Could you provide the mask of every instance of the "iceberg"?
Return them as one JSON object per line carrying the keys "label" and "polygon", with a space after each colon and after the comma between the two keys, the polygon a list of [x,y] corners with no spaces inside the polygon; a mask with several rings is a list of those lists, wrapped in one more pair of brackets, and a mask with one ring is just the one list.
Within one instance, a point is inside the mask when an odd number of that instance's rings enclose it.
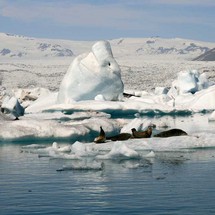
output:
{"label": "iceberg", "polygon": [[202,73],[201,76],[197,70],[186,70],[178,73],[177,78],[176,80],[172,82],[172,86],[168,94],[171,96],[175,97],[178,95],[184,94],[187,93],[195,93],[200,90],[208,88],[209,85],[210,87],[210,83],[208,81],[205,73]]}
{"label": "iceberg", "polygon": [[92,100],[96,99],[112,101],[113,100],[119,100],[124,90],[124,86],[121,77],[121,73],[120,68],[113,56],[112,52],[111,47],[108,41],[99,41],[93,45],[92,50],[89,54],[84,54],[80,55],[74,59],[62,81],[60,87],[57,99],[57,103],[64,103],[62,104],[72,103],[73,101]]}
{"label": "iceberg", "polygon": [[13,114],[12,115],[16,118],[14,119],[19,119],[17,118],[24,115],[24,109],[20,104],[17,98],[15,97],[4,96],[6,97],[3,100],[1,108],[2,112],[7,113]]}

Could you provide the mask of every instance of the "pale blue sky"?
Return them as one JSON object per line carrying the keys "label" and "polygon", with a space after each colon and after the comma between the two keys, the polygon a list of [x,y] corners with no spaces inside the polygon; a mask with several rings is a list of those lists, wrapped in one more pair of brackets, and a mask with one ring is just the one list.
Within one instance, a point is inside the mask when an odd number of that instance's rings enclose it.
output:
{"label": "pale blue sky", "polygon": [[147,37],[158,36],[166,38],[172,38],[176,37],[199,40],[215,42],[215,0],[0,0],[0,32],[23,35],[32,37],[51,38],[77,40],[90,40],[111,39],[125,37]]}

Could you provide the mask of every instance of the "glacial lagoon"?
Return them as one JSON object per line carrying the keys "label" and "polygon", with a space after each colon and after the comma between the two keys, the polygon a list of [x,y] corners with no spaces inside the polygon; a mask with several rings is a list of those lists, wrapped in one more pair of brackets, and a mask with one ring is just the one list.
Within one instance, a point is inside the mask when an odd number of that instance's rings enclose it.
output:
{"label": "glacial lagoon", "polygon": [[[39,146],[47,148],[53,144],[50,142],[39,143],[34,145],[30,142],[1,142],[0,147],[0,215],[56,214],[148,214],[146,215],[189,214],[215,214],[215,208],[214,201],[215,197],[214,186],[215,168],[215,147],[210,147],[192,148],[164,151],[154,151],[155,156],[143,156],[139,158],[130,158],[117,157],[100,161],[95,161],[90,157],[86,157],[81,160],[75,159],[67,159],[42,156],[37,153],[33,153],[32,149],[36,151]],[[207,117],[200,114],[197,122],[192,116],[179,118],[170,118],[175,124],[175,126],[185,125],[184,130],[191,132],[213,132],[215,127],[215,123],[207,121]],[[149,150],[138,152],[143,155],[151,154]],[[69,143],[58,143],[60,145]],[[29,145],[31,150],[27,150]]]}

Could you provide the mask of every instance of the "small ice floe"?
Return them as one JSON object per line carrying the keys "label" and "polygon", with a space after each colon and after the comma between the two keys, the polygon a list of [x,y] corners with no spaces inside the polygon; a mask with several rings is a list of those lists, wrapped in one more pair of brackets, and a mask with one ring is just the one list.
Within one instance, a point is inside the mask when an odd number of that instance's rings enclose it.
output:
{"label": "small ice floe", "polygon": [[[52,146],[46,149],[48,152],[48,156],[55,159],[63,159],[78,160],[82,160],[86,158],[87,157],[95,157],[98,153],[98,152],[93,146],[93,144],[85,144],[78,141],[76,141],[73,145],[69,146],[65,146],[59,147],[59,146],[55,141]],[[44,155],[39,155],[42,156]]]}
{"label": "small ice floe", "polygon": [[126,163],[121,166],[127,169],[136,169],[140,167],[141,166],[140,163]]}
{"label": "small ice floe", "polygon": [[29,144],[31,145],[22,146],[20,152],[23,153],[27,153],[38,154],[38,150],[43,150],[47,147],[45,145],[37,144]]}
{"label": "small ice floe", "polygon": [[121,142],[118,142],[114,143],[110,152],[104,155],[99,155],[95,157],[98,159],[135,159],[140,158],[140,155],[134,150],[128,147],[125,143]]}
{"label": "small ice floe", "polygon": [[47,147],[44,149],[38,149],[38,153],[39,157],[44,157],[44,156],[55,158],[64,158],[64,153],[65,155],[72,151],[70,146],[58,146],[60,145],[56,142],[53,142],[52,146]]}
{"label": "small ice floe", "polygon": [[46,155],[40,154],[39,157],[49,157],[53,159],[59,159],[74,160],[81,160],[81,157],[75,154],[69,153],[70,154],[66,153],[60,152],[52,150],[50,150],[48,154],[49,155]]}
{"label": "small ice floe", "polygon": [[102,162],[98,163],[100,162],[92,162],[88,164],[84,163],[82,163],[70,165],[66,165],[61,168],[56,170],[57,171],[100,171],[104,169],[104,163]]}
{"label": "small ice floe", "polygon": [[148,158],[154,158],[156,156],[154,152],[155,151],[151,151],[146,155],[143,157]]}
{"label": "small ice floe", "polygon": [[21,151],[24,152],[26,152],[34,154],[38,154],[39,157],[54,157],[61,153],[66,153],[64,154],[71,152],[71,147],[70,145],[60,146],[59,145],[57,142],[52,142],[54,143],[50,146],[48,146],[37,144],[32,144],[25,146],[23,146]]}
{"label": "small ice floe", "polygon": [[54,149],[58,151],[59,152],[65,152],[66,153],[71,151],[71,146],[69,145],[63,146],[59,146],[57,142],[53,142],[52,147]]}
{"label": "small ice floe", "polygon": [[80,155],[73,152],[73,146],[68,145],[64,146],[58,146],[60,145],[56,142],[53,142],[52,146],[47,148],[48,153],[49,157],[57,159],[66,159],[77,160],[81,159]]}
{"label": "small ice floe", "polygon": [[72,153],[73,153],[81,157],[90,157],[94,156],[98,154],[98,151],[95,149],[94,149],[93,145],[87,144],[82,143],[78,141],[77,141],[72,145],[71,149]]}
{"label": "small ice floe", "polygon": [[25,149],[33,149],[46,148],[46,146],[45,145],[37,144],[31,144],[29,145],[23,146],[20,148]]}
{"label": "small ice floe", "polygon": [[[124,161],[122,167],[127,169],[131,169],[144,168],[148,169],[149,168],[153,165],[152,164],[148,159],[142,159],[138,160],[128,160]],[[149,169],[148,171],[150,171]]]}

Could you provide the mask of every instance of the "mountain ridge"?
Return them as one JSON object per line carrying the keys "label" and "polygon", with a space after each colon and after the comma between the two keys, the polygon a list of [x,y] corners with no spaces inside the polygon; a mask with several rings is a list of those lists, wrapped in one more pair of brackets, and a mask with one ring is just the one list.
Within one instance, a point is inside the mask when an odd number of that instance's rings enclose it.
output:
{"label": "mountain ridge", "polygon": [[215,61],[215,48],[211,49],[203,54],[192,60],[197,61]]}
{"label": "mountain ridge", "polygon": [[[113,52],[116,57],[128,56],[143,57],[162,57],[166,58],[170,57],[182,59],[187,59],[191,60],[205,53],[211,49],[215,47],[215,43],[198,41],[179,38],[175,38],[169,39],[157,37],[150,37],[148,38],[121,38],[109,40],[110,41]],[[4,33],[0,33],[0,58],[14,59],[12,58],[23,59],[45,58],[62,57],[74,57],[84,52],[89,52],[92,45],[97,41],[82,41],[50,39],[36,38],[10,34]]]}

